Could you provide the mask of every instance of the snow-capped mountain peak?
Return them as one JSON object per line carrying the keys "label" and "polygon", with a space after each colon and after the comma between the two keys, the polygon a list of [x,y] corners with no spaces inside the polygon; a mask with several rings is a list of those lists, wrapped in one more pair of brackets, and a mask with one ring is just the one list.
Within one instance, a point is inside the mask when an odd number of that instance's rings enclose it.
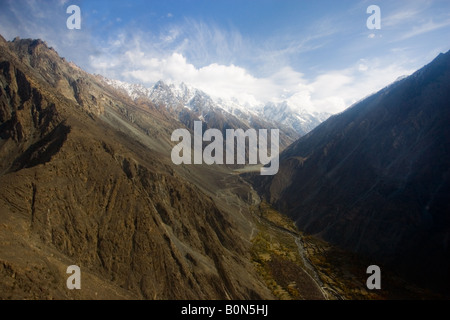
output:
{"label": "snow-capped mountain peak", "polygon": [[304,135],[328,118],[331,114],[325,113],[311,112],[298,106],[293,106],[291,101],[286,100],[279,102],[270,102],[257,106],[242,105],[237,99],[231,99],[213,98],[203,91],[193,87],[183,82],[178,84],[172,83],[167,83],[161,80],[157,82],[150,88],[146,88],[139,84],[131,84],[116,80],[105,79],[105,82],[115,88],[125,92],[134,100],[140,98],[147,98],[154,103],[171,109],[180,107],[184,107],[196,113],[200,117],[204,118],[208,110],[215,109],[230,114],[247,123],[251,123],[252,119],[259,118],[272,123],[277,123],[292,129],[300,135]]}
{"label": "snow-capped mountain peak", "polygon": [[113,80],[105,78],[104,77],[104,81],[109,85],[117,89],[125,92],[131,99],[135,100],[139,98],[141,98],[148,97],[150,90],[140,84],[132,84],[120,81],[121,80]]}

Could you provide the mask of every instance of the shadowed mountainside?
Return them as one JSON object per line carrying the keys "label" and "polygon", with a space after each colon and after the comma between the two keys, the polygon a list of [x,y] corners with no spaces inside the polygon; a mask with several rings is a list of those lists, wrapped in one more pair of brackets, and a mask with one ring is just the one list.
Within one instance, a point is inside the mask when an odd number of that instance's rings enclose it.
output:
{"label": "shadowed mountainside", "polygon": [[450,283],[450,209],[448,198],[450,188],[450,52],[440,55],[431,63],[412,75],[389,86],[338,115],[333,116],[286,149],[280,156],[280,172],[272,177],[251,176],[253,184],[277,209],[293,218],[300,229],[341,247],[370,257],[374,262],[387,263],[422,284],[448,291]]}

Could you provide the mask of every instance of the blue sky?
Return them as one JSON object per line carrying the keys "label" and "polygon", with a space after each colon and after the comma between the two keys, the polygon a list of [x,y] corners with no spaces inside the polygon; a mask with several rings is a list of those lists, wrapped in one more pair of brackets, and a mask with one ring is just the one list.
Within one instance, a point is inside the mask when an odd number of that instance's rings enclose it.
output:
{"label": "blue sky", "polygon": [[[232,0],[96,1],[58,0],[52,1],[26,0],[0,1],[0,32],[8,41],[17,36],[24,38],[42,38],[60,54],[91,73],[98,73],[110,78],[150,86],[157,81],[185,82],[201,89],[215,97],[226,99],[236,98],[243,104],[254,105],[265,102],[287,100],[291,106],[318,111],[339,112],[367,95],[376,91],[403,75],[409,74],[431,61],[438,53],[450,50],[450,0],[399,0],[393,1],[339,0]],[[81,8],[81,30],[68,30],[66,8],[73,3]],[[366,11],[370,5],[379,5],[381,12],[381,30],[369,30],[365,24],[370,15]]]}

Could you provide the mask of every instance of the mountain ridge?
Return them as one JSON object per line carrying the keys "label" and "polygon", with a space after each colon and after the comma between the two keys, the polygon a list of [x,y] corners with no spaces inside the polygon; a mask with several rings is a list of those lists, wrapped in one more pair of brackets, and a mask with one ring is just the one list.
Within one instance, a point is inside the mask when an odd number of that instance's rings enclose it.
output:
{"label": "mountain ridge", "polygon": [[[6,299],[316,299],[328,298],[379,299],[392,295],[422,297],[423,290],[404,288],[404,282],[397,282],[398,293],[394,287],[381,292],[369,292],[365,286],[366,276],[359,258],[334,249],[328,244],[300,234],[291,221],[271,208],[237,172],[225,166],[185,165],[175,166],[169,158],[174,143],[169,139],[174,129],[190,128],[190,124],[205,114],[204,123],[221,129],[244,125],[243,121],[223,114],[214,108],[211,114],[191,111],[183,106],[168,108],[156,104],[145,97],[132,97],[104,82],[103,77],[90,74],[62,58],[43,41],[17,38],[11,42],[0,40],[0,297]],[[83,290],[66,290],[66,267],[74,264],[81,266]],[[287,181],[296,177],[283,168],[281,174]],[[291,162],[295,165],[304,160],[294,154]],[[383,283],[390,283],[383,270]],[[269,125],[261,120],[260,126]],[[172,112],[185,109],[184,113]]]}
{"label": "mountain ridge", "polygon": [[354,252],[367,255],[374,260],[391,264],[412,278],[424,284],[447,290],[449,281],[450,259],[449,247],[450,223],[448,213],[450,209],[444,200],[450,191],[450,154],[450,133],[448,125],[450,118],[449,96],[450,88],[450,52],[438,56],[430,63],[410,76],[388,86],[339,114],[333,116],[284,150],[280,155],[280,173],[273,177],[251,177],[254,187],[282,212],[293,218],[300,229]]}
{"label": "mountain ridge", "polygon": [[[114,87],[127,93],[132,99],[149,98],[153,103],[163,105],[170,108],[177,107],[185,107],[191,110],[196,111],[215,109],[222,110],[237,118],[252,127],[252,121],[257,123],[262,120],[270,124],[275,127],[279,127],[287,132],[289,137],[296,138],[307,133],[331,115],[328,113],[311,112],[304,109],[295,110],[295,107],[288,105],[288,101],[276,102],[269,102],[262,105],[250,107],[243,106],[237,101],[226,101],[223,99],[215,99],[203,91],[192,86],[188,85],[183,82],[179,84],[171,83],[167,84],[161,80],[155,83],[151,88],[147,88],[139,84],[131,84],[117,80],[112,80],[105,78],[105,82]],[[293,130],[297,135],[291,133]]]}
{"label": "mountain ridge", "polygon": [[[166,111],[148,102],[135,102],[60,57],[42,41],[17,38],[11,42],[0,41],[0,229],[0,294],[2,298],[24,299],[257,299],[273,297],[252,266],[249,250],[250,244],[246,231],[252,220],[247,208],[254,200],[251,196],[239,198],[242,210],[237,212],[226,202],[219,199],[211,190],[220,190],[219,180],[229,175],[227,168],[174,166],[170,159],[170,132],[184,126]],[[81,267],[83,290],[66,290],[66,267],[74,264]]]}

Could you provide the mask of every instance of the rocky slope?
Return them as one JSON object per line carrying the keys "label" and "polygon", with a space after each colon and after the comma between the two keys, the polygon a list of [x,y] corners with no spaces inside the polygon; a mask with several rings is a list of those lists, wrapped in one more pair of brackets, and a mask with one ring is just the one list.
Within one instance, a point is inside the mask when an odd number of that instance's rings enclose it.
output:
{"label": "rocky slope", "polygon": [[[242,211],[232,210],[226,202],[215,200],[211,190],[220,191],[219,180],[230,173],[225,168],[197,167],[175,167],[170,160],[170,132],[183,126],[166,111],[148,102],[136,101],[104,84],[100,78],[90,75],[60,57],[41,40],[16,40],[8,42],[0,38],[0,298],[64,299],[69,298],[97,299],[114,298],[178,299],[234,299],[269,298],[273,296],[257,275],[251,263],[246,225],[250,223],[242,201]],[[67,290],[65,269],[72,264],[80,266],[82,274],[82,290]]]}
{"label": "rocky slope", "polygon": [[450,209],[448,199],[450,192],[450,56],[449,52],[440,55],[431,63],[409,77],[396,82],[338,115],[332,117],[293,144],[280,155],[280,172],[275,177],[253,177],[254,184],[265,197],[281,211],[293,218],[299,228],[349,250],[366,255],[375,263],[387,263],[415,281],[448,292],[450,281]]}
{"label": "rocky slope", "polygon": [[305,110],[298,110],[286,102],[276,103],[268,103],[263,106],[242,106],[236,101],[225,101],[221,99],[214,99],[204,92],[183,83],[179,84],[168,84],[159,80],[154,86],[148,89],[142,86],[104,78],[104,82],[128,95],[135,100],[148,100],[157,105],[165,107],[178,116],[179,120],[192,129],[194,120],[203,120],[207,128],[216,128],[223,131],[229,128],[237,129],[241,128],[245,130],[249,128],[261,129],[276,128],[280,130],[280,149],[284,149],[298,138],[307,133],[329,117],[328,113],[309,112]]}

